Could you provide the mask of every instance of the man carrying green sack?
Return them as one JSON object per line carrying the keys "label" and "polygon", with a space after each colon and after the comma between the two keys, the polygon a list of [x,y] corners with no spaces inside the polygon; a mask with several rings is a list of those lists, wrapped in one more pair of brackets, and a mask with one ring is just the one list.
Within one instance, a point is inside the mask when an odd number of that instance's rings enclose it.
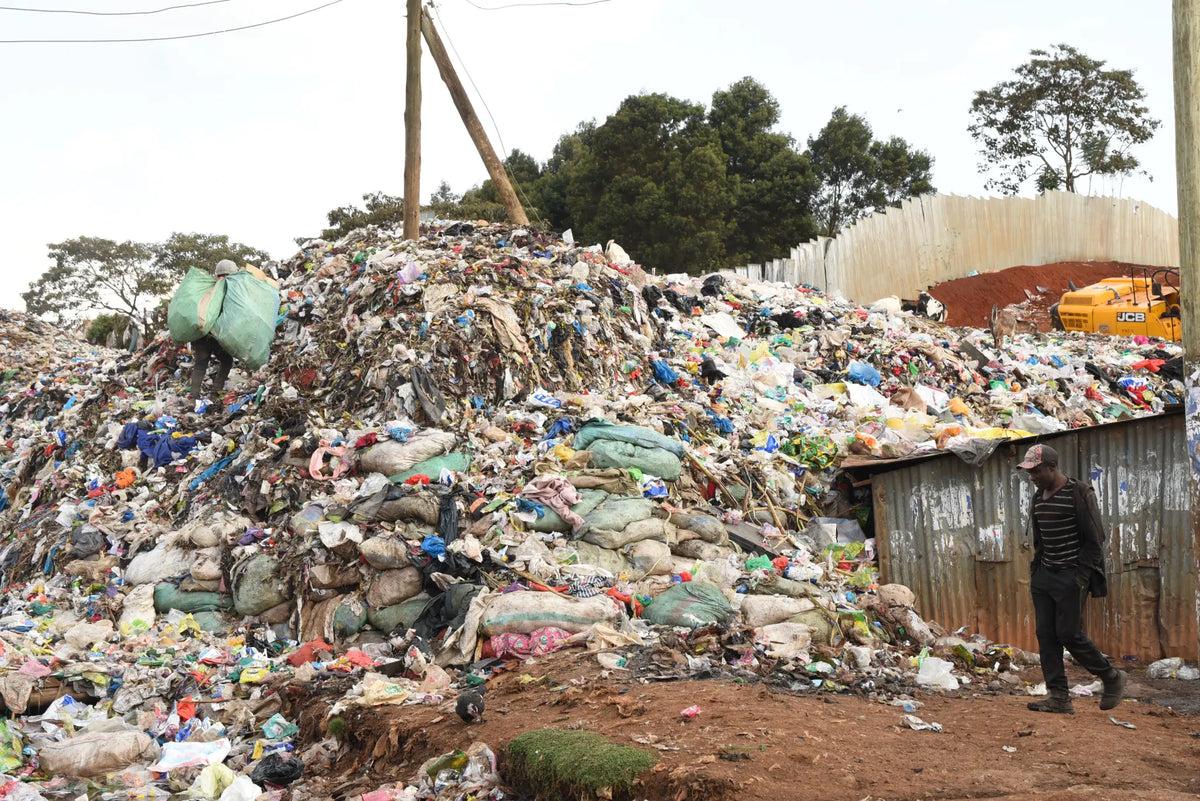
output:
{"label": "man carrying green sack", "polygon": [[[215,359],[218,365],[218,369],[213,385],[213,390],[216,395],[222,392],[232,367],[233,358],[210,333],[205,335],[192,343],[194,364],[191,375],[191,397],[196,398],[201,396],[203,381],[208,370],[210,361]],[[214,276],[219,280],[238,272],[237,266],[232,260],[224,259],[218,262],[214,270]]]}

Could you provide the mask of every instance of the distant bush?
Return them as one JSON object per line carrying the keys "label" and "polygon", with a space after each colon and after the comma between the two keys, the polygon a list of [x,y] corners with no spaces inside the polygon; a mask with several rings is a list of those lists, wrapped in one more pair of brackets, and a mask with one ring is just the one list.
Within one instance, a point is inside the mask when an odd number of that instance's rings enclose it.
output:
{"label": "distant bush", "polygon": [[85,338],[89,343],[100,346],[106,345],[110,334],[115,332],[119,340],[124,333],[128,325],[128,317],[119,314],[108,313],[97,316],[91,323],[86,331]]}

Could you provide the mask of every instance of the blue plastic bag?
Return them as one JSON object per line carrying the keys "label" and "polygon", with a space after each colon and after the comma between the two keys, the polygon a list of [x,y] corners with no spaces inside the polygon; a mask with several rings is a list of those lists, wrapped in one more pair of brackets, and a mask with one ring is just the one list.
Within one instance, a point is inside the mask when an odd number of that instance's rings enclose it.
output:
{"label": "blue plastic bag", "polygon": [[680,376],[677,372],[670,368],[666,361],[659,359],[651,362],[654,374],[658,381],[664,384],[672,384],[679,380]]}
{"label": "blue plastic bag", "polygon": [[882,380],[881,374],[871,365],[861,362],[855,361],[850,364],[848,371],[848,377],[852,382],[878,388]]}

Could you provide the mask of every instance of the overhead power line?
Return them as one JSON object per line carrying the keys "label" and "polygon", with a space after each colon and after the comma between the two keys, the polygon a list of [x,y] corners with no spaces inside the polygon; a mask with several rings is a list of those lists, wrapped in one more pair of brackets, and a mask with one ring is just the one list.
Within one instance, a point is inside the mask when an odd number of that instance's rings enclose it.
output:
{"label": "overhead power line", "polygon": [[133,16],[152,15],[174,10],[206,6],[230,2],[230,0],[206,0],[200,2],[176,5],[152,10],[136,11],[118,11],[114,12],[65,9],[50,9],[6,6],[0,6],[0,11],[57,14],[69,14],[95,16]]}
{"label": "overhead power line", "polygon": [[465,0],[472,6],[480,10],[489,11],[495,11],[512,8],[523,7],[558,6],[575,6],[577,7],[595,5],[608,2],[612,0],[584,0],[581,2],[569,2],[566,0],[546,0],[538,2],[523,2],[513,3],[497,6],[482,6],[471,0]]}
{"label": "overhead power line", "polygon": [[82,39],[28,39],[0,40],[0,44],[66,44],[97,43],[130,43],[183,40],[219,35],[262,27],[308,15],[345,1],[346,0],[332,0],[324,4],[301,12],[279,18],[251,24],[210,31],[169,36],[130,38]]}

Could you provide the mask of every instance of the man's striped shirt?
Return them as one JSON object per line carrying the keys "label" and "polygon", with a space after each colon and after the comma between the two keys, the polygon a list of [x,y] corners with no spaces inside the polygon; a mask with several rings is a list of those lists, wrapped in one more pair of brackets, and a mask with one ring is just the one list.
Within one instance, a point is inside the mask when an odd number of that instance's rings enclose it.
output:
{"label": "man's striped shirt", "polygon": [[1075,479],[1069,479],[1066,484],[1049,498],[1045,498],[1039,489],[1033,510],[1034,517],[1039,531],[1042,550],[1041,564],[1056,569],[1074,567],[1078,564],[1081,542],[1075,514]]}

